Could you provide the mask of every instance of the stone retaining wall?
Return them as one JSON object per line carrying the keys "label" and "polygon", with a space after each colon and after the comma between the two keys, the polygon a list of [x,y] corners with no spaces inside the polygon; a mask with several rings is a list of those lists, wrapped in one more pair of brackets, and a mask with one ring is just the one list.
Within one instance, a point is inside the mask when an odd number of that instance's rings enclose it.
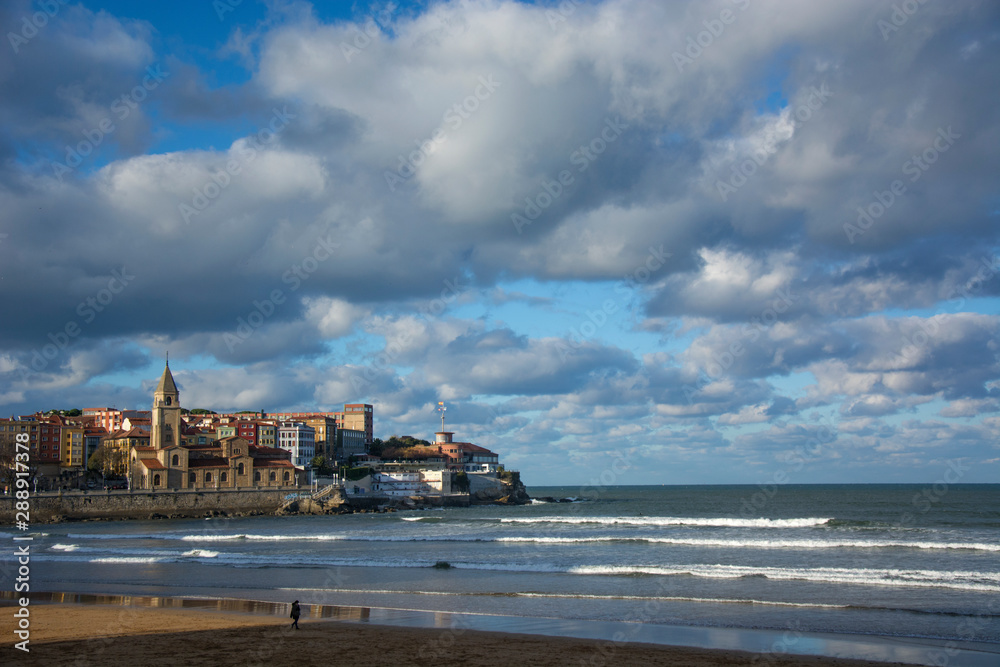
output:
{"label": "stone retaining wall", "polygon": [[[30,496],[30,524],[69,520],[98,519],[143,519],[173,517],[202,517],[208,515],[273,514],[287,502],[286,497],[298,494],[298,489],[226,489],[207,491],[186,490],[144,491],[131,493],[127,491],[103,491],[42,493]],[[402,509],[409,507],[467,507],[470,501],[468,494],[457,494],[452,496],[406,497],[389,497],[369,495],[345,496],[341,492],[320,502],[304,501],[289,509],[289,513],[325,513],[328,509],[343,505],[353,510],[373,510],[390,505]],[[0,523],[10,527],[15,521],[15,497],[0,497]]]}
{"label": "stone retaining wall", "polygon": [[[295,493],[296,489],[240,489],[204,491],[185,490],[148,492],[108,491],[73,492],[32,494],[29,500],[31,525],[61,519],[149,519],[152,515],[194,517],[200,517],[213,512],[231,514],[258,513],[274,513],[289,494]],[[10,526],[15,520],[15,497],[7,496],[0,498],[0,522]]]}

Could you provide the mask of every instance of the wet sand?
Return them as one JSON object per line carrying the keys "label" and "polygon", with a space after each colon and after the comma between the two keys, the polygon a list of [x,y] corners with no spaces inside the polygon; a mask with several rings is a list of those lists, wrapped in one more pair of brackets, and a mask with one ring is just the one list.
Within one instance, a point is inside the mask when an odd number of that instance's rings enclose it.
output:
{"label": "wet sand", "polygon": [[589,639],[492,632],[460,628],[420,628],[387,626],[304,617],[295,631],[283,617],[212,610],[100,605],[46,604],[31,606],[30,654],[14,649],[14,607],[0,607],[0,632],[5,639],[0,652],[0,664],[11,665],[241,665],[295,665],[304,667],[338,665],[462,665],[468,667],[510,665],[666,665],[695,667],[729,665],[884,666],[890,663],[811,656],[765,654]]}

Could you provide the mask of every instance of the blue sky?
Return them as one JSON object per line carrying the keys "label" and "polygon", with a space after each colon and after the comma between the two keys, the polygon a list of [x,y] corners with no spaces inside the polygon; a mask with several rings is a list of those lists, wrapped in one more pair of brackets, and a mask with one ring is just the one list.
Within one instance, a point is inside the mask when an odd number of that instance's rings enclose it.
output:
{"label": "blue sky", "polygon": [[457,436],[494,449],[531,484],[587,484],[626,459],[628,483],[765,483],[784,470],[794,482],[934,482],[956,460],[972,466],[964,482],[994,482],[1000,472],[1000,262],[998,258],[998,10],[986,2],[929,3],[894,19],[892,2],[799,3],[780,1],[518,3],[506,1],[363,3],[273,1],[144,3],[87,1],[50,4],[16,0],[0,10],[0,297],[8,314],[0,333],[0,414],[103,405],[146,409],[167,351],[187,408],[333,411],[346,402],[374,403],[377,435],[432,436],[439,399]]}

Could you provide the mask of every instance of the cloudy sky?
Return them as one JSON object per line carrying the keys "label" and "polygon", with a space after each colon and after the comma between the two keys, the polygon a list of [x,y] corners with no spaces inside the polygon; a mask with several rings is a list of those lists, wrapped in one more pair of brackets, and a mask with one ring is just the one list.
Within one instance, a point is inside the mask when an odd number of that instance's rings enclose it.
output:
{"label": "cloudy sky", "polygon": [[959,468],[963,483],[1000,480],[1000,112],[1000,6],[994,2],[716,0],[711,2],[588,0],[531,3],[493,0],[388,4],[239,0],[144,3],[108,0],[10,0],[0,5],[0,415],[73,407],[147,408],[167,351],[185,408],[337,410],[345,401],[375,404],[376,434],[433,437],[440,399],[457,438],[492,447],[532,485],[607,483],[933,482]]}

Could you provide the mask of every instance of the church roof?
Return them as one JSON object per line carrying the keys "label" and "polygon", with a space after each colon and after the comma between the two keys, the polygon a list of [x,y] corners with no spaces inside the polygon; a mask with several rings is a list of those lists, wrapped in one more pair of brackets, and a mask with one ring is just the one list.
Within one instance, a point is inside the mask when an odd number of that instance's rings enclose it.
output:
{"label": "church roof", "polygon": [[165,368],[163,374],[160,379],[156,391],[158,393],[179,393],[169,368],[169,365],[165,365]]}

